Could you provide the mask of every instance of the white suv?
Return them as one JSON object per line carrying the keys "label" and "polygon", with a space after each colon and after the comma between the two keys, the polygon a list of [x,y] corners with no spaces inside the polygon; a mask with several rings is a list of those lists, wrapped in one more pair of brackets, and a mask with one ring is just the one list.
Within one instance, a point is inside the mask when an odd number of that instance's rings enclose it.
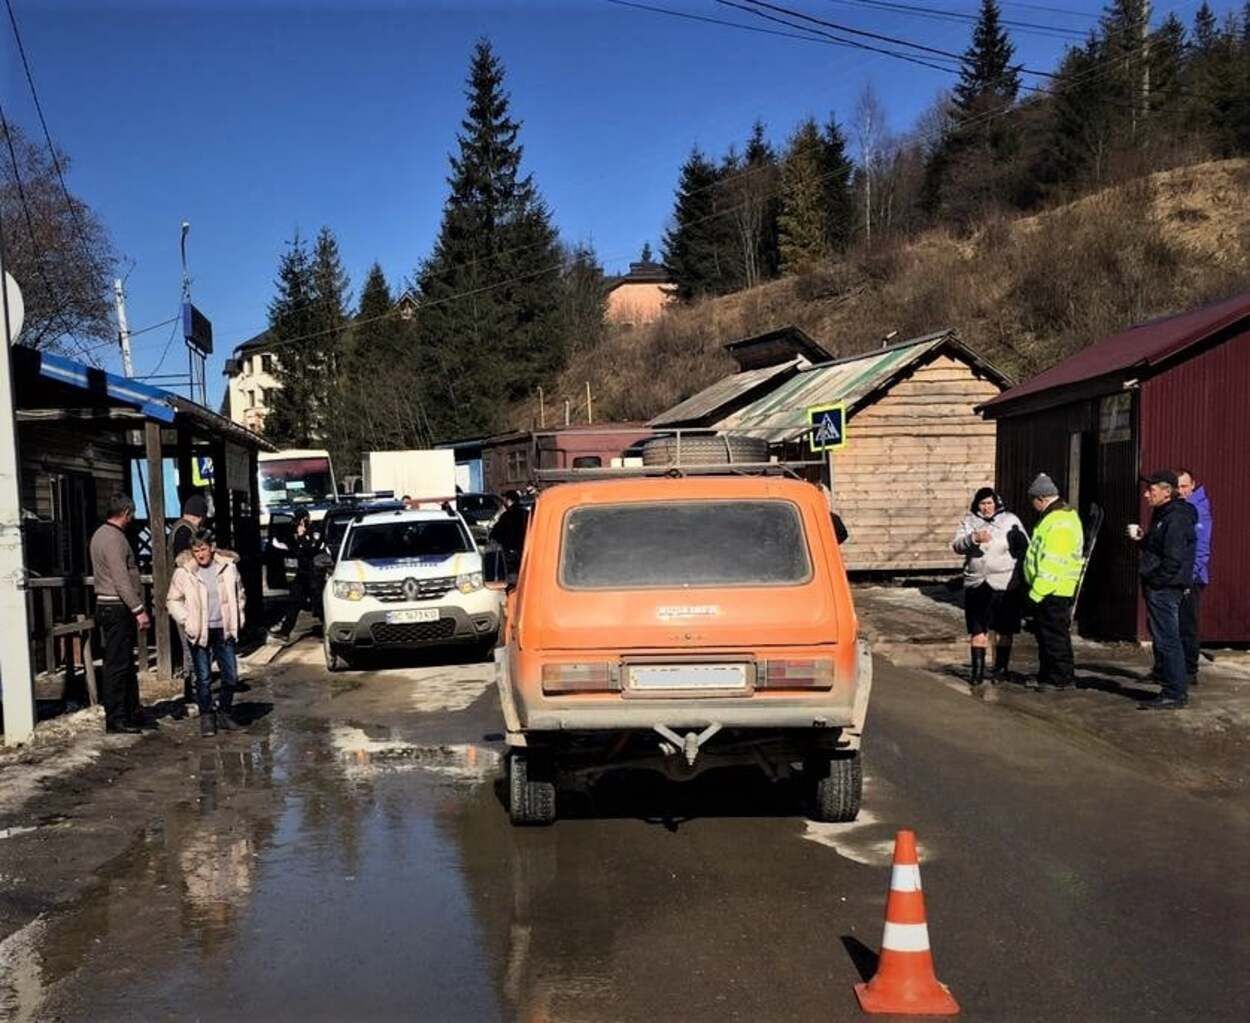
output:
{"label": "white suv", "polygon": [[497,551],[482,555],[462,517],[447,506],[442,510],[403,510],[363,513],[349,523],[338,551],[336,564],[323,590],[325,660],[328,671],[338,671],[356,651],[408,649],[438,645],[473,644],[487,657],[496,644],[504,598],[503,579],[487,580],[497,562]]}

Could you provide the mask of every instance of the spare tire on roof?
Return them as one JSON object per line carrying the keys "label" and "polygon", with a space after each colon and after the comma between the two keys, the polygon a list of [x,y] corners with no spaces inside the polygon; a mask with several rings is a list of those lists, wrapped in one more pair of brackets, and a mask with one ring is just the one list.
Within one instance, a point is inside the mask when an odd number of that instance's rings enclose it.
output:
{"label": "spare tire on roof", "polygon": [[643,466],[683,466],[753,463],[764,463],[769,461],[769,450],[767,441],[761,438],[738,435],[701,435],[663,436],[647,441],[642,448]]}

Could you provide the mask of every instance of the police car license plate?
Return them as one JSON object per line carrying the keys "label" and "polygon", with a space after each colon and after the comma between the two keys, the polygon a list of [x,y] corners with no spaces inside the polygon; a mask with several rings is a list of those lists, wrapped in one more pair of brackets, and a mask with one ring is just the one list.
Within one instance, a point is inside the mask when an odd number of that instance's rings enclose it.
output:
{"label": "police car license plate", "polygon": [[440,615],[438,609],[413,609],[386,612],[386,622],[390,624],[406,624],[438,621]]}
{"label": "police car license plate", "polygon": [[631,688],[638,690],[729,689],[745,689],[747,685],[747,673],[745,664],[717,664],[686,663],[666,665],[634,665],[629,667],[629,683]]}

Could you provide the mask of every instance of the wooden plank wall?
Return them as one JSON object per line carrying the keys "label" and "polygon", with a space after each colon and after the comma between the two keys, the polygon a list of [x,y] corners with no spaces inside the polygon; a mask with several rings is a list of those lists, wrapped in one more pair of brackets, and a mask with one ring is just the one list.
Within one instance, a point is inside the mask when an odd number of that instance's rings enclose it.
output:
{"label": "wooden plank wall", "polygon": [[19,428],[19,441],[22,464],[21,483],[21,503],[24,510],[33,512],[44,521],[51,521],[53,510],[49,477],[58,473],[73,470],[93,476],[96,481],[97,514],[102,522],[108,499],[115,492],[127,490],[127,474],[128,462],[122,437],[115,432],[103,433],[88,426],[65,423],[22,423]]}
{"label": "wooden plank wall", "polygon": [[963,562],[950,548],[952,536],[976,489],[993,483],[995,464],[996,424],[973,412],[973,407],[1000,393],[995,383],[977,376],[969,365],[943,354],[892,387],[883,397],[857,412],[848,423],[846,447],[830,456],[834,504],[851,533],[843,553],[848,569],[861,571],[956,570]]}

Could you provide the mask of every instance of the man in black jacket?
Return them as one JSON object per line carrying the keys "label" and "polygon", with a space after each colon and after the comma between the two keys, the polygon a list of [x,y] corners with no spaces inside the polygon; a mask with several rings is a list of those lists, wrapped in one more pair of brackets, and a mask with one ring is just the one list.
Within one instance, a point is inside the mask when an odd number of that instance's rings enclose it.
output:
{"label": "man in black jacket", "polygon": [[[1196,513],[1192,506],[1180,499],[1177,475],[1172,470],[1160,470],[1145,478],[1145,496],[1152,508],[1151,525],[1140,541],[1139,573],[1143,584],[1150,633],[1154,644],[1156,661],[1162,673],[1161,695],[1140,705],[1145,709],[1180,709],[1187,704],[1187,678],[1180,629],[1180,606],[1185,593],[1192,583],[1196,533]],[[1129,527],[1131,536],[1140,532]]]}

